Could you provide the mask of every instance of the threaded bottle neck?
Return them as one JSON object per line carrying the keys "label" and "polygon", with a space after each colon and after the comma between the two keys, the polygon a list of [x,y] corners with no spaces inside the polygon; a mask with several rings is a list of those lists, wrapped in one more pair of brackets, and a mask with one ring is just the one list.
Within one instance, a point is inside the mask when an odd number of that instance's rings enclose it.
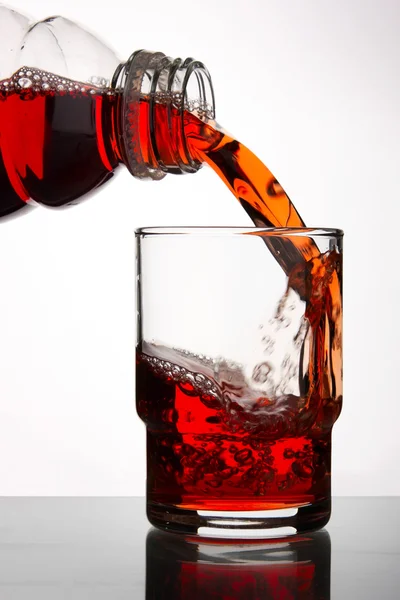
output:
{"label": "threaded bottle neck", "polygon": [[135,177],[142,178],[161,179],[168,173],[192,173],[198,170],[202,164],[191,153],[185,129],[187,111],[201,118],[215,119],[215,104],[211,77],[203,64],[190,58],[185,60],[169,58],[162,53],[142,50],[134,53],[126,63],[120,66],[114,77],[113,87],[121,91],[122,101],[118,117],[121,142],[121,151],[125,164]]}

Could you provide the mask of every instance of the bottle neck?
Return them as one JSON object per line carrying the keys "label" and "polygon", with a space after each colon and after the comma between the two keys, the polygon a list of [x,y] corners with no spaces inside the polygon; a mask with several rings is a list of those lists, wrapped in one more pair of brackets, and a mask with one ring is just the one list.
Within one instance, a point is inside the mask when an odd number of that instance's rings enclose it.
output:
{"label": "bottle neck", "polygon": [[179,58],[174,60],[161,53],[141,50],[133,54],[127,62],[119,67],[114,77],[113,88],[120,91],[122,99],[118,116],[118,129],[120,133],[120,149],[124,163],[135,177],[141,178],[162,179],[166,173],[192,173],[198,170],[201,164],[193,153],[188,142],[189,113],[200,119],[215,119],[215,107],[214,94],[210,75],[203,64],[190,58],[183,61]]}

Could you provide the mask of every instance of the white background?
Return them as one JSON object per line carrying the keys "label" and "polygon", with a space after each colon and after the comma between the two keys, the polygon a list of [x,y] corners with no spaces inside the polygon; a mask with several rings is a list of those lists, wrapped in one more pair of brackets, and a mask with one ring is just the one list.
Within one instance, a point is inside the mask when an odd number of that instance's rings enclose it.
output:
{"label": "white background", "polygon": [[[162,51],[172,56],[194,56],[206,62],[214,78],[218,121],[253,149],[267,163],[289,193],[308,225],[342,227],[345,231],[345,393],[343,413],[334,429],[333,493],[338,494],[400,494],[400,414],[398,388],[398,301],[399,297],[397,223],[400,123],[399,55],[400,8],[397,0],[292,0],[226,0],[129,2],[121,0],[105,3],[80,0],[15,0],[13,6],[40,19],[58,13],[87,25],[110,43],[124,59],[139,47]],[[125,495],[145,493],[145,435],[134,408],[134,228],[144,225],[244,225],[249,223],[241,209],[210,170],[203,169],[197,176],[169,177],[158,183],[141,183],[124,171],[88,201],[66,211],[39,210],[0,225],[0,495]]]}

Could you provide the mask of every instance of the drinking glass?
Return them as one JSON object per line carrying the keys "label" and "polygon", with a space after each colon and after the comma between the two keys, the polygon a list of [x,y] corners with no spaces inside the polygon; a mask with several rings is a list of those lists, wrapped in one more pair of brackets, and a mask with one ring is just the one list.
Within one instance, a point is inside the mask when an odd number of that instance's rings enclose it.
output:
{"label": "drinking glass", "polygon": [[145,228],[137,231],[138,338],[137,343],[137,410],[147,429],[147,512],[150,522],[161,529],[208,537],[259,538],[285,536],[322,527],[329,521],[331,506],[331,432],[342,406],[342,231],[330,229],[282,228]]}

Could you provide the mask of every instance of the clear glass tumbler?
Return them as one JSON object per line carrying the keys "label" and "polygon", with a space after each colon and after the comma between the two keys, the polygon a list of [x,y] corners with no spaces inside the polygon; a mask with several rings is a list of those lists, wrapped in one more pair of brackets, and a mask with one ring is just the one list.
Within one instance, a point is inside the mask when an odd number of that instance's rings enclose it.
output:
{"label": "clear glass tumbler", "polygon": [[147,513],[151,524],[166,530],[209,537],[277,537],[321,528],[329,521],[331,506],[331,432],[342,405],[342,231],[330,229],[182,228],[149,228],[137,230],[138,329],[137,352],[137,410],[147,429]]}

